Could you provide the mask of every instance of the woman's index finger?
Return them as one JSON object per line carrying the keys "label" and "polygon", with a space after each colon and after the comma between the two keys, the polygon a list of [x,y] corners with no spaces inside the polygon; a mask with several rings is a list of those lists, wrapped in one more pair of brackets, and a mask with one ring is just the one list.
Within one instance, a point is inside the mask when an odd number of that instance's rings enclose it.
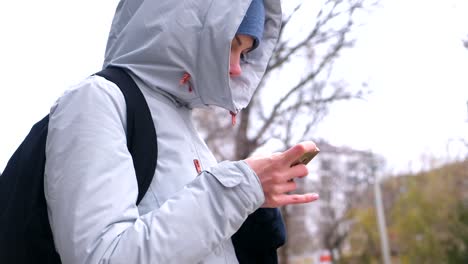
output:
{"label": "woman's index finger", "polygon": [[288,164],[292,164],[297,160],[303,155],[308,152],[316,152],[318,149],[313,141],[306,141],[298,144],[283,152],[283,157],[286,163]]}

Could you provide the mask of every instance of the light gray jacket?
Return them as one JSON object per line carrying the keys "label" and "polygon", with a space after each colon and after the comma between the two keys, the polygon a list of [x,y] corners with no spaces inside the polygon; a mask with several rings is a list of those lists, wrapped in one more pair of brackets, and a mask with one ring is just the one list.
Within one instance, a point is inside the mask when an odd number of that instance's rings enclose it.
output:
{"label": "light gray jacket", "polygon": [[[126,107],[123,95],[116,85],[98,76],[89,77],[65,92],[51,108],[46,150],[45,191],[50,221],[55,244],[63,263],[237,263],[230,237],[236,232],[246,218],[265,201],[259,179],[245,162],[217,162],[194,128],[191,118],[191,109],[195,107],[219,106],[236,113],[247,105],[264,72],[277,40],[281,18],[280,0],[265,0],[266,13],[265,34],[260,46],[250,54],[247,62],[242,65],[243,76],[230,81],[229,74],[230,43],[249,5],[251,0],[157,0],[123,0],[118,5],[109,36],[104,66],[112,65],[127,68],[145,96],[151,111],[158,138],[158,163],[155,175],[148,191],[139,205],[135,205],[138,189],[132,161],[126,145]],[[185,82],[179,82],[186,72],[192,77]],[[202,172],[197,172],[195,161],[199,162]]]}

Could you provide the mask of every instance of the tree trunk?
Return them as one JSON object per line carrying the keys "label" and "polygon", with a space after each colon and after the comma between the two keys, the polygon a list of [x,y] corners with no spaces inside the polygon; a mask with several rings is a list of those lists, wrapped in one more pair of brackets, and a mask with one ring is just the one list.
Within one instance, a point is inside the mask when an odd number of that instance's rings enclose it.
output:
{"label": "tree trunk", "polygon": [[239,126],[235,137],[235,159],[245,159],[258,147],[256,143],[248,139],[248,134],[251,107],[250,105],[243,109],[240,115]]}

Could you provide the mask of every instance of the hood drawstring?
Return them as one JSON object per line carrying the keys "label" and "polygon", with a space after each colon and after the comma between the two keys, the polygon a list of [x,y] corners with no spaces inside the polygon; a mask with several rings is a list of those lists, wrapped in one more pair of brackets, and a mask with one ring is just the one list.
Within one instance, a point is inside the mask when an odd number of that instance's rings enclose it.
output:
{"label": "hood drawstring", "polygon": [[184,74],[180,81],[179,80],[180,85],[184,85],[188,83],[189,92],[192,92],[193,90],[191,85],[189,81],[190,81],[191,75],[188,73],[184,73]]}
{"label": "hood drawstring", "polygon": [[[189,87],[189,92],[192,92],[193,90],[191,85],[189,81],[190,81],[191,75],[188,73],[184,73],[183,77],[179,80],[180,85],[184,85],[188,83]],[[231,111],[230,110],[231,117],[231,121],[233,127],[236,123],[236,116],[237,114]]]}
{"label": "hood drawstring", "polygon": [[193,160],[195,168],[198,174],[199,174],[203,171],[202,170],[200,163],[198,159],[195,159]]}
{"label": "hood drawstring", "polygon": [[236,116],[237,114],[231,111],[230,110],[231,118],[232,125],[233,127],[236,123]]}

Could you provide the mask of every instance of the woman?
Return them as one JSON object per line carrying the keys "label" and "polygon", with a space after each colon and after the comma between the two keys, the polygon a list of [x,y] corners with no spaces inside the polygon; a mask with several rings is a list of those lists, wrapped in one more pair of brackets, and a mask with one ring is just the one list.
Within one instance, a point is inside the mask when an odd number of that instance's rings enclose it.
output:
{"label": "woman", "polygon": [[46,150],[45,191],[50,221],[55,244],[63,263],[238,263],[231,238],[248,216],[260,207],[276,207],[287,204],[308,202],[318,199],[316,195],[286,195],[295,188],[294,178],[306,176],[307,172],[305,165],[291,166],[292,162],[305,152],[315,150],[315,144],[301,144],[283,153],[261,158],[252,158],[242,161],[226,161],[218,163],[196,131],[191,120],[191,110],[196,107],[219,106],[229,111],[234,119],[236,114],[247,105],[264,72],[277,40],[280,27],[281,13],[279,0],[229,1],[188,0],[176,1],[123,0],[119,3],[112,25],[107,46],[104,67],[114,66],[126,69],[143,93],[151,111],[158,138],[158,164],[151,186],[137,207],[135,202],[138,190],[131,157],[126,147],[125,101],[120,91],[114,84],[99,76],[92,76],[66,92],[51,109]]}

